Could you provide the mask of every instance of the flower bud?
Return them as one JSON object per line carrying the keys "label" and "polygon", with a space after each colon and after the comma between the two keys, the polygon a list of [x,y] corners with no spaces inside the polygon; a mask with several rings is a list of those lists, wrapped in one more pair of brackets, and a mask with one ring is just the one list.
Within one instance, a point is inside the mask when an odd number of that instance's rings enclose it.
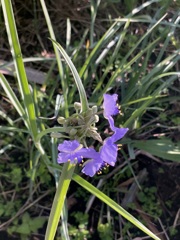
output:
{"label": "flower bud", "polygon": [[92,112],[93,114],[97,113],[97,106],[95,104],[92,108]]}
{"label": "flower bud", "polygon": [[88,137],[92,137],[93,139],[97,140],[102,143],[103,142],[101,137],[99,133],[95,132],[97,131],[92,129],[88,131],[87,134]]}
{"label": "flower bud", "polygon": [[63,117],[58,117],[57,122],[62,125],[63,124],[65,123],[66,119]]}
{"label": "flower bud", "polygon": [[81,108],[81,103],[77,102],[75,102],[74,105],[75,110],[80,110]]}
{"label": "flower bud", "polygon": [[77,131],[77,130],[73,128],[73,129],[70,130],[69,135],[72,136],[76,135]]}
{"label": "flower bud", "polygon": [[51,135],[51,137],[56,138],[63,138],[64,136],[64,135],[60,133],[52,132]]}
{"label": "flower bud", "polygon": [[99,117],[100,116],[96,115],[94,117],[96,124],[99,120]]}

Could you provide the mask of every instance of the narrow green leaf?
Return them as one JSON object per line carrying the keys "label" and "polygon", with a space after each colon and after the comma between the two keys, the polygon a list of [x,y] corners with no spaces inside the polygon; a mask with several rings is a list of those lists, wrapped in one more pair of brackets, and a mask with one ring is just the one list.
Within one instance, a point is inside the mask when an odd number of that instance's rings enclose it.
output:
{"label": "narrow green leaf", "polygon": [[73,75],[74,79],[78,89],[79,93],[82,106],[82,111],[87,111],[88,109],[89,108],[87,99],[85,90],[83,86],[82,82],[76,69],[74,65],[69,57],[65,51],[59,43],[52,39],[50,40],[54,43],[61,53],[69,66]]}
{"label": "narrow green leaf", "polygon": [[169,160],[177,162],[180,162],[180,143],[175,143],[173,142],[169,139],[158,139],[154,140],[146,140],[148,141],[139,140],[133,141],[132,145],[137,148],[147,152],[151,154],[161,158],[165,160]]}
{"label": "narrow green leaf", "polygon": [[85,180],[79,176],[75,174],[73,174],[73,180],[75,181],[85,189],[94,195],[109,206],[129,221],[155,240],[160,240],[160,238],[159,238],[154,234],[140,222],[135,218],[119,205],[110,198],[95,187]]}
{"label": "narrow green leaf", "polygon": [[24,65],[20,46],[16,27],[11,1],[9,0],[2,0],[1,3],[2,3],[2,7],[5,20],[5,24],[7,32],[13,58],[16,72],[19,86],[22,99],[24,103],[24,106],[25,110],[28,120],[28,126],[30,129],[32,137],[34,138],[38,132],[36,123],[36,119],[35,110],[31,93],[29,87],[27,78]]}
{"label": "narrow green leaf", "polygon": [[75,165],[73,165],[69,163],[65,163],[63,167],[62,173],[60,177],[59,182],[57,189],[52,206],[51,211],[45,236],[45,240],[53,240],[56,232],[60,217],[64,204],[65,198],[69,187],[70,181],[71,183],[71,178],[75,168]]}
{"label": "narrow green leaf", "polygon": [[28,121],[24,110],[22,106],[16,96],[11,87],[6,79],[3,75],[3,74],[0,73],[0,83],[8,97],[15,108],[24,121],[24,122],[27,127],[29,126],[29,122]]}

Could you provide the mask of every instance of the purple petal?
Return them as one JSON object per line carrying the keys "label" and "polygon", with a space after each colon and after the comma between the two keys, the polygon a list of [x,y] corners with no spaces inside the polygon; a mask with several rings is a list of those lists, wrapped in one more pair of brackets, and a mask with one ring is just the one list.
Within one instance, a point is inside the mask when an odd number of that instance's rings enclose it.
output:
{"label": "purple petal", "polygon": [[109,116],[107,119],[110,125],[110,127],[114,132],[115,130],[114,129],[116,128],[114,124],[114,118],[113,120],[112,116]]}
{"label": "purple petal", "polygon": [[57,161],[59,164],[68,162],[69,161],[73,164],[80,163],[82,160],[83,159],[82,156],[77,153],[72,154],[66,153],[60,153],[59,152]]}
{"label": "purple petal", "polygon": [[124,137],[124,136],[129,129],[127,128],[120,128],[114,127],[114,129],[111,129],[115,132],[114,133],[110,138],[113,143],[114,143],[119,140],[123,137]]}
{"label": "purple petal", "polygon": [[83,173],[91,177],[93,177],[96,173],[97,172],[100,170],[103,163],[102,159],[100,157],[97,161],[97,159],[93,159],[88,161],[84,164],[84,168],[82,170]]}
{"label": "purple petal", "polygon": [[104,117],[107,118],[110,116],[117,115],[119,112],[118,108],[116,104],[117,98],[118,100],[118,95],[116,94],[111,95],[107,94],[105,94],[103,95],[104,99],[103,107],[104,111]]}
{"label": "purple petal", "polygon": [[91,158],[91,160],[86,161],[82,170],[83,173],[91,177],[95,175],[98,170],[99,172],[99,170],[101,167],[103,163],[103,159],[101,158],[100,153],[95,151],[94,149],[90,148],[88,149],[84,149],[80,150],[81,153],[84,158]]}
{"label": "purple petal", "polygon": [[[76,140],[70,141],[66,141],[66,139],[63,143],[58,145],[58,150],[61,152],[58,155],[57,163],[64,163],[69,161],[74,164],[79,163],[81,162],[83,158],[81,154],[80,150],[83,149],[79,142]],[[85,147],[84,150],[86,150]]]}
{"label": "purple petal", "polygon": [[83,148],[81,149],[77,152],[83,156],[83,158],[89,158],[90,160],[90,158],[94,159],[98,159],[99,157],[99,153],[97,152],[92,148]]}
{"label": "purple petal", "polygon": [[104,143],[100,151],[101,158],[102,158],[104,162],[108,163],[109,165],[114,166],[116,161],[118,148],[117,145],[114,144],[111,140],[111,138],[107,138],[104,142]]}
{"label": "purple petal", "polygon": [[58,156],[57,162],[59,163],[63,163],[67,162],[69,158],[69,154],[67,153],[59,153]]}
{"label": "purple petal", "polygon": [[76,140],[70,141],[65,140],[63,143],[58,145],[58,150],[60,151],[69,153],[74,151],[75,150],[79,147],[80,147],[80,143]]}

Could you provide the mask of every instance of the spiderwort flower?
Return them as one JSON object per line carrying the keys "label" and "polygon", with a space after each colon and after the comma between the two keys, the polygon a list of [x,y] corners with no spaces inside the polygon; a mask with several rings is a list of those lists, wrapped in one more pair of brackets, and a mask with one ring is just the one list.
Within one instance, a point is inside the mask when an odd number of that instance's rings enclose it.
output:
{"label": "spiderwort flower", "polygon": [[104,111],[103,114],[104,116],[108,121],[112,130],[114,130],[115,126],[114,125],[114,120],[112,116],[117,115],[119,112],[119,110],[116,103],[118,98],[118,95],[116,94],[111,95],[107,94],[104,94],[103,96],[104,100],[103,107]]}
{"label": "spiderwort flower", "polygon": [[[89,154],[89,157],[87,154],[87,158],[88,157],[92,159],[86,162],[85,161],[84,167],[82,170],[83,173],[92,177],[93,176],[105,166],[108,165],[114,166],[116,161],[117,157],[118,148],[115,142],[122,138],[126,133],[129,130],[126,128],[116,128],[116,131],[112,136],[105,139],[99,153],[93,154],[94,155]],[[85,155],[81,155],[85,157]]]}
{"label": "spiderwort flower", "polygon": [[73,140],[65,141],[61,144],[59,144],[58,149],[60,152],[58,155],[58,163],[64,163],[68,161],[75,164],[82,162],[82,159],[85,158],[89,159],[83,165],[82,172],[89,176],[93,176],[105,166],[108,165],[114,166],[117,158],[117,154],[118,148],[115,143],[119,140],[125,135],[129,128],[121,128],[115,127],[114,122],[113,116],[118,114],[119,110],[116,103],[118,96],[117,94],[110,95],[108,94],[104,94],[104,101],[103,105],[104,111],[104,116],[109,122],[110,126],[114,133],[111,137],[106,138],[103,142],[103,144],[98,153],[92,148],[84,148],[77,140]]}
{"label": "spiderwort flower", "polygon": [[103,162],[103,161],[101,158],[99,153],[97,152],[92,148],[83,148],[81,144],[76,140],[65,141],[61,144],[59,144],[58,149],[60,152],[58,155],[57,163],[64,163],[69,161],[73,164],[80,163],[82,162],[83,158],[91,158],[95,160],[97,161],[95,162],[89,162],[89,166],[86,166],[85,171],[84,173],[87,175],[92,176],[99,170]]}
{"label": "spiderwort flower", "polygon": [[82,172],[87,175],[91,177],[92,177],[105,166],[108,164],[109,165],[114,166],[117,158],[117,154],[118,148],[116,144],[114,144],[115,142],[124,136],[127,131],[127,129],[118,129],[117,127],[117,131],[110,137],[104,140],[103,145],[100,150],[100,152],[96,152],[93,148],[83,148],[81,144],[76,140],[68,141],[64,141],[61,145],[60,143],[57,150],[61,151],[58,155],[58,163],[64,163],[69,161],[74,164],[79,163],[85,158],[89,159],[91,160],[86,161],[84,165],[83,166]]}

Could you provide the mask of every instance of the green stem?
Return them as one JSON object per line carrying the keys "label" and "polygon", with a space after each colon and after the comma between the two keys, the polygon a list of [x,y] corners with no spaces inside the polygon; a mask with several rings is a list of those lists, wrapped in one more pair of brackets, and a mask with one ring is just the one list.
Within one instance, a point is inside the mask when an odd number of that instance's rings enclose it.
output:
{"label": "green stem", "polygon": [[63,207],[66,195],[70,184],[71,180],[75,167],[76,166],[69,163],[65,163],[63,167],[62,173],[60,177],[58,185],[54,199],[52,206],[51,211],[45,236],[45,240],[53,240],[56,233],[56,232],[60,217]]}
{"label": "green stem", "polygon": [[52,127],[54,128],[49,128],[44,130],[37,134],[36,138],[35,139],[35,143],[39,143],[42,137],[48,134],[49,133],[53,133],[58,132],[56,133],[63,132],[64,132],[64,128],[62,127]]}

